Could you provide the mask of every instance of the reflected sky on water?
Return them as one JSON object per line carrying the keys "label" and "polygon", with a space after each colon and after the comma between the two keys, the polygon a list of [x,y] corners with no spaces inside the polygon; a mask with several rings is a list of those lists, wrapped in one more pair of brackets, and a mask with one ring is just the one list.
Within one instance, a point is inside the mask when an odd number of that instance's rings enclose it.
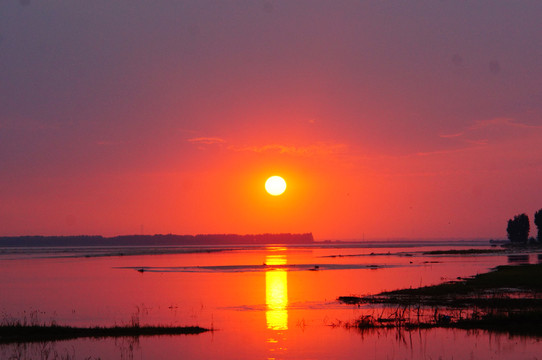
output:
{"label": "reflected sky on water", "polygon": [[[226,359],[319,359],[342,358],[362,354],[375,359],[449,359],[466,358],[523,359],[532,358],[542,351],[539,339],[513,337],[489,333],[439,329],[415,332],[378,331],[361,333],[343,328],[340,323],[351,321],[368,309],[337,303],[337,296],[367,294],[399,288],[432,284],[480,273],[498,265],[508,263],[509,257],[503,254],[488,254],[467,256],[427,255],[425,251],[453,248],[444,245],[423,248],[295,247],[241,248],[226,252],[65,258],[15,258],[11,255],[0,256],[0,288],[5,289],[0,300],[0,311],[4,318],[86,326],[126,324],[135,316],[144,324],[198,325],[215,328],[215,332],[192,336],[142,338],[121,348],[119,340],[79,340],[55,343],[57,353],[74,352],[78,358],[94,357],[119,358],[119,352],[133,352],[134,358],[151,359],[176,359],[180,353],[187,359],[217,358]],[[0,358],[8,358],[15,353],[40,351],[33,346],[1,345]],[[136,271],[140,269],[172,269],[206,267],[204,272],[176,271]],[[537,263],[538,254],[528,258]],[[233,267],[243,271],[230,271]]]}

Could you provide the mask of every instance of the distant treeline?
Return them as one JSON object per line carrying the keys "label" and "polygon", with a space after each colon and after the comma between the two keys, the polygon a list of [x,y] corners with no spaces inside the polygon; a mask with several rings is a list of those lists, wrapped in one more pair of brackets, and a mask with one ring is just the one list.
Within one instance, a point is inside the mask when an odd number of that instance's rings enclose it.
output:
{"label": "distant treeline", "polygon": [[89,235],[67,236],[29,236],[7,237],[0,237],[0,247],[50,247],[57,246],[61,247],[66,246],[166,246],[189,245],[231,245],[238,244],[242,245],[261,244],[308,244],[314,242],[312,233],[297,234],[285,233],[280,234],[257,234],[253,235],[219,234],[181,235],[168,234],[144,235],[124,235],[112,237],[95,236]]}

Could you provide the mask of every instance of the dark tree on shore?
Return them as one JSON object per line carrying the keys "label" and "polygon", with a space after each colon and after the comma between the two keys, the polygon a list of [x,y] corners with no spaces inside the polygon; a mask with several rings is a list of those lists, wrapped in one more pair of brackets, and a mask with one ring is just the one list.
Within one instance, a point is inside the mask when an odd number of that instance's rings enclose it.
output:
{"label": "dark tree on shore", "polygon": [[514,243],[527,243],[530,228],[529,219],[526,214],[514,215],[514,219],[510,219],[508,222],[507,231],[509,240]]}
{"label": "dark tree on shore", "polygon": [[542,242],[542,209],[539,209],[534,215],[534,222],[537,227],[538,230],[537,239],[540,242]]}

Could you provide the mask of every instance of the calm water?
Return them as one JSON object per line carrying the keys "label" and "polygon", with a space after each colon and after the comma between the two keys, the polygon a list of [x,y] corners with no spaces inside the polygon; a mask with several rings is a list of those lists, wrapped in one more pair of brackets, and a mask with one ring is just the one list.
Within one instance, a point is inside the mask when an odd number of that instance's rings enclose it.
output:
{"label": "calm water", "polygon": [[[385,359],[536,359],[542,352],[542,339],[510,336],[485,332],[440,329],[416,331],[378,330],[363,333],[340,326],[369,310],[339,303],[334,300],[341,295],[359,295],[406,287],[433,284],[482,272],[509,261],[507,255],[447,256],[422,255],[424,251],[469,248],[487,248],[486,244],[466,243],[443,245],[423,243],[405,245],[375,243],[362,246],[251,247],[195,248],[156,248],[0,249],[0,312],[4,321],[14,319],[30,322],[52,322],[73,325],[99,325],[128,324],[137,320],[140,324],[195,325],[213,328],[217,331],[197,335],[149,337],[134,339],[79,340],[40,344],[0,345],[0,358],[53,359],[68,355],[72,358],[131,359],[327,359],[348,358]],[[525,261],[537,262],[537,254],[531,254]]]}

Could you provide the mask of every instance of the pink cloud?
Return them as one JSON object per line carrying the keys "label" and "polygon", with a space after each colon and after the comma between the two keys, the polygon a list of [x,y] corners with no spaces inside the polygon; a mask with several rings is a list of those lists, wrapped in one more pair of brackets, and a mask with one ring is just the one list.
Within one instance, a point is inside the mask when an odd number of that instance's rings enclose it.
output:
{"label": "pink cloud", "polygon": [[245,147],[231,146],[228,149],[239,152],[243,152],[244,151],[260,153],[269,152],[276,152],[282,154],[289,154],[303,156],[325,155],[343,153],[347,151],[347,145],[343,144],[327,143],[317,143],[312,145],[302,146],[297,146],[277,144],[269,144],[261,146],[243,146]]}
{"label": "pink cloud", "polygon": [[198,138],[193,138],[186,140],[189,142],[197,144],[202,144],[209,145],[226,143],[227,142],[223,139],[218,137],[196,137]]}
{"label": "pink cloud", "polygon": [[455,138],[460,137],[464,135],[464,132],[458,132],[460,133],[448,134],[443,134],[439,135],[439,137],[444,138]]}
{"label": "pink cloud", "polygon": [[492,119],[482,120],[478,121],[473,125],[468,128],[470,130],[474,130],[491,127],[499,126],[512,127],[523,128],[527,128],[542,129],[542,125],[533,125],[517,122],[511,118],[494,118]]}

